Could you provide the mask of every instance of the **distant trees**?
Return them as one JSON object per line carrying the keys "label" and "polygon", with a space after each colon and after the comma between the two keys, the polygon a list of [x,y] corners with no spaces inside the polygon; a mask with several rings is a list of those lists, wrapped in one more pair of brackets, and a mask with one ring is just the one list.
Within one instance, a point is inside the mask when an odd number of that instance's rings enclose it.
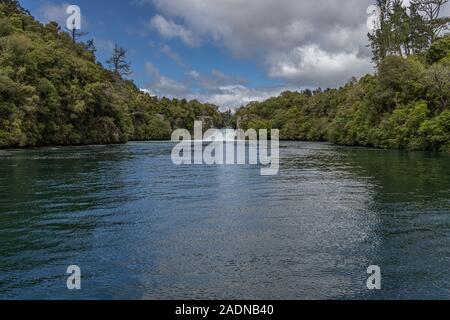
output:
{"label": "distant trees", "polygon": [[450,21],[449,17],[440,17],[442,7],[447,4],[448,0],[412,0],[409,7],[405,7],[402,0],[377,0],[376,4],[380,12],[379,23],[379,28],[368,35],[373,54],[373,60],[377,63],[381,62],[386,56],[391,55],[407,56],[420,53],[426,50],[448,27]]}
{"label": "distant trees", "polygon": [[120,47],[116,44],[113,50],[112,56],[107,60],[107,63],[110,68],[116,75],[121,76],[126,76],[130,74],[131,74],[131,63],[130,63],[126,60],[127,50],[121,47]]}

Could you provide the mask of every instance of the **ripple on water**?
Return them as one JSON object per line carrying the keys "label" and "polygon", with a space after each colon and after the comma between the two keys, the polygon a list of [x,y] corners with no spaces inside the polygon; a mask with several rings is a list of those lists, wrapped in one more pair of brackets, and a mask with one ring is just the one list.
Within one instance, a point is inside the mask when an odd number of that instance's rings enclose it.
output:
{"label": "ripple on water", "polygon": [[[281,142],[281,173],[274,177],[260,177],[258,166],[174,166],[169,159],[173,143],[132,143],[120,146],[57,148],[0,151],[0,269],[0,298],[90,298],[121,299],[145,298],[256,299],[447,298],[450,275],[448,266],[450,254],[450,163],[448,156],[426,153],[415,153],[339,147],[321,143]],[[66,266],[76,263],[82,267],[84,282],[82,296],[64,291]],[[367,266],[378,263],[383,269],[384,288],[381,292],[371,293],[364,287]]]}

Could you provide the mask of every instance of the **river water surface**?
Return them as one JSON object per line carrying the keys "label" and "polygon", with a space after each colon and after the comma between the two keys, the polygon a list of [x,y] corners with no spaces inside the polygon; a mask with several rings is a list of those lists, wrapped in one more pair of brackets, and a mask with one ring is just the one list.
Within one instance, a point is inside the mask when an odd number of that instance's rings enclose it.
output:
{"label": "river water surface", "polygon": [[[389,151],[339,147],[321,143],[283,142],[280,149],[281,158],[280,175],[263,178],[257,166],[174,166],[170,159],[172,143],[133,143],[117,146],[54,148],[0,151],[0,299],[331,299],[450,299],[450,155],[432,153]],[[369,291],[366,286],[367,267],[378,264],[382,271],[382,291]],[[68,291],[66,269],[73,264],[80,266],[82,273],[82,291]]]}

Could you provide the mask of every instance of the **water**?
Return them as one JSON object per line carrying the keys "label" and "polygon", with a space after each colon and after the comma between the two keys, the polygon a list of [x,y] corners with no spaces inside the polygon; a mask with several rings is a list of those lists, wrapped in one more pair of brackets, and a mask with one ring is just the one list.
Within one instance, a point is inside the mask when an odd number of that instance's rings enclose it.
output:
{"label": "water", "polygon": [[[34,149],[30,150],[0,151],[0,299],[310,299],[449,299],[450,293],[450,156],[442,154],[354,149],[316,143],[281,143],[281,170],[279,176],[261,177],[258,166],[173,166],[170,160],[171,143],[132,143],[120,146]],[[69,291],[66,287],[66,268],[74,263],[82,269],[82,291]],[[366,288],[367,266],[380,265],[383,275],[382,290],[374,292]]]}

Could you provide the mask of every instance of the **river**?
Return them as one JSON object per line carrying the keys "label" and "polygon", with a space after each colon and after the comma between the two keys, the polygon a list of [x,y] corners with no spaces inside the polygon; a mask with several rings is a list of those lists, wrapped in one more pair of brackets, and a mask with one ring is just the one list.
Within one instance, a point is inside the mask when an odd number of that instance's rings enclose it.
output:
{"label": "river", "polygon": [[[450,295],[450,156],[437,153],[393,151],[340,147],[325,143],[281,142],[279,176],[261,176],[258,166],[174,166],[169,158],[173,143],[155,142],[108,146],[68,147],[0,151],[0,299],[410,299],[448,299]],[[373,291],[366,289],[367,269],[371,264],[380,266],[382,273],[382,289]],[[82,289],[78,291],[67,290],[68,265],[79,265],[82,273]]]}

